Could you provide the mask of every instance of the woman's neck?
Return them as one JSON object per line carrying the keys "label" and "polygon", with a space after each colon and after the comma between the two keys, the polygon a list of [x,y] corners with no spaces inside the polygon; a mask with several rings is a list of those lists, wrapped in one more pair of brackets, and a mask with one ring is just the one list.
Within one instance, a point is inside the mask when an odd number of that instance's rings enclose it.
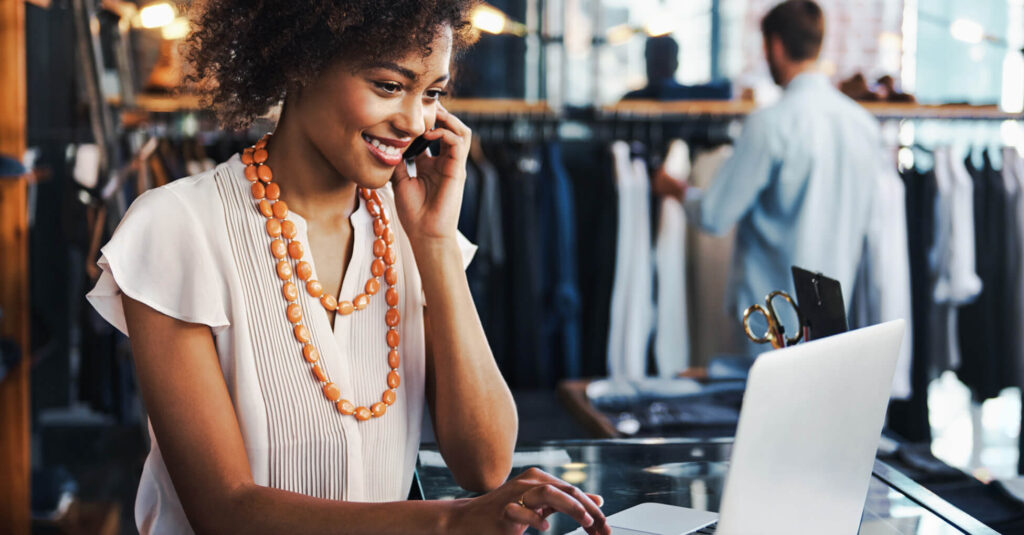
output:
{"label": "woman's neck", "polygon": [[289,114],[287,104],[282,112],[276,129],[268,144],[268,163],[274,174],[274,181],[282,185],[282,199],[288,203],[289,209],[297,213],[310,222],[344,222],[358,206],[357,187],[354,182],[338,173],[328,160],[306,135],[295,114]]}

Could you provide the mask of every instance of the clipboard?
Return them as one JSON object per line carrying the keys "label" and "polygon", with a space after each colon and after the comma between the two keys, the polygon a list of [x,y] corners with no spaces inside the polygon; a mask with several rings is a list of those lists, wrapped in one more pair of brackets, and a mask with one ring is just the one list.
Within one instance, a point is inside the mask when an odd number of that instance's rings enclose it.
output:
{"label": "clipboard", "polygon": [[841,285],[837,280],[829,278],[820,273],[815,273],[792,265],[791,270],[798,304],[802,316],[805,340],[811,340],[823,338],[848,331],[845,303],[843,297]]}

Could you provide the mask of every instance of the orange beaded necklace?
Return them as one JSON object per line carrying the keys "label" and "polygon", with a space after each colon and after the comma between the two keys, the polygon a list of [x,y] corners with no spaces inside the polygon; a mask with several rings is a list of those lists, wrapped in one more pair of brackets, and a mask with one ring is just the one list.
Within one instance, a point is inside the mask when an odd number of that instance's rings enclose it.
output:
{"label": "orange beaded necklace", "polygon": [[[293,334],[302,347],[302,356],[310,364],[313,376],[321,383],[324,396],[344,415],[353,415],[359,422],[383,416],[387,408],[396,401],[396,388],[401,384],[397,369],[401,360],[398,352],[400,315],[397,307],[400,298],[396,287],[398,276],[395,266],[396,254],[392,247],[395,239],[381,201],[376,191],[363,188],[358,188],[373,219],[373,227],[376,238],[373,244],[374,260],[371,264],[371,277],[364,286],[364,293],[358,295],[351,301],[338,301],[332,296],[323,293],[322,284],[312,278],[312,266],[303,260],[304,246],[294,239],[297,233],[294,223],[286,218],[289,214],[286,203],[280,199],[281,191],[279,186],[272,182],[273,174],[266,162],[268,155],[266,147],[270,134],[266,134],[252,147],[245,149],[241,156],[242,163],[246,165],[244,176],[251,182],[251,192],[259,212],[266,217],[266,231],[271,238],[270,252],[276,260],[276,273],[283,282],[282,294],[287,303],[286,317],[293,326]],[[330,380],[318,363],[320,353],[312,343],[309,329],[302,324],[302,310],[298,303],[299,291],[292,279],[293,275],[305,282],[306,291],[328,311],[348,315],[366,308],[372,296],[379,292],[381,275],[389,286],[384,295],[388,308],[384,320],[388,327],[386,342],[389,348],[387,359],[390,370],[386,379],[388,387],[381,396],[381,400],[366,407],[341,398],[340,388]],[[287,256],[297,261],[294,273]]]}

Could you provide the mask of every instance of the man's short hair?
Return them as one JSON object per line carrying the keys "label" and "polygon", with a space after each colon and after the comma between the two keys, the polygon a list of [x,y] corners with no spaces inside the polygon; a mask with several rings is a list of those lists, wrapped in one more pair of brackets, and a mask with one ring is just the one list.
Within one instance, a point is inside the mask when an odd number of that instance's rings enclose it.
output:
{"label": "man's short hair", "polygon": [[657,80],[674,77],[676,71],[678,67],[678,62],[679,46],[676,40],[669,36],[661,36],[657,37],[649,37],[646,42],[645,47],[645,57],[647,68],[649,78],[653,78]]}
{"label": "man's short hair", "polygon": [[819,5],[812,0],[787,0],[775,6],[763,18],[761,24],[762,33],[766,42],[771,35],[779,37],[788,56],[793,60],[799,61],[817,58],[821,49],[825,26],[823,13]]}

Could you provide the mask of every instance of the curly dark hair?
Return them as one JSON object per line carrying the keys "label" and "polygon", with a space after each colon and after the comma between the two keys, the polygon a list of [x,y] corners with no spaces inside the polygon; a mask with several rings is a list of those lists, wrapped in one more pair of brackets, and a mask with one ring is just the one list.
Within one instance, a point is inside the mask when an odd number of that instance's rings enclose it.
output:
{"label": "curly dark hair", "polygon": [[454,52],[462,51],[476,39],[468,18],[477,0],[353,0],[205,0],[192,5],[194,29],[187,38],[185,55],[193,70],[185,79],[202,97],[203,105],[214,110],[225,128],[242,129],[282,100],[287,90],[312,83],[330,63],[343,55],[368,60],[392,60],[414,49],[421,49],[425,56],[431,54],[430,45],[444,26],[452,28]]}

